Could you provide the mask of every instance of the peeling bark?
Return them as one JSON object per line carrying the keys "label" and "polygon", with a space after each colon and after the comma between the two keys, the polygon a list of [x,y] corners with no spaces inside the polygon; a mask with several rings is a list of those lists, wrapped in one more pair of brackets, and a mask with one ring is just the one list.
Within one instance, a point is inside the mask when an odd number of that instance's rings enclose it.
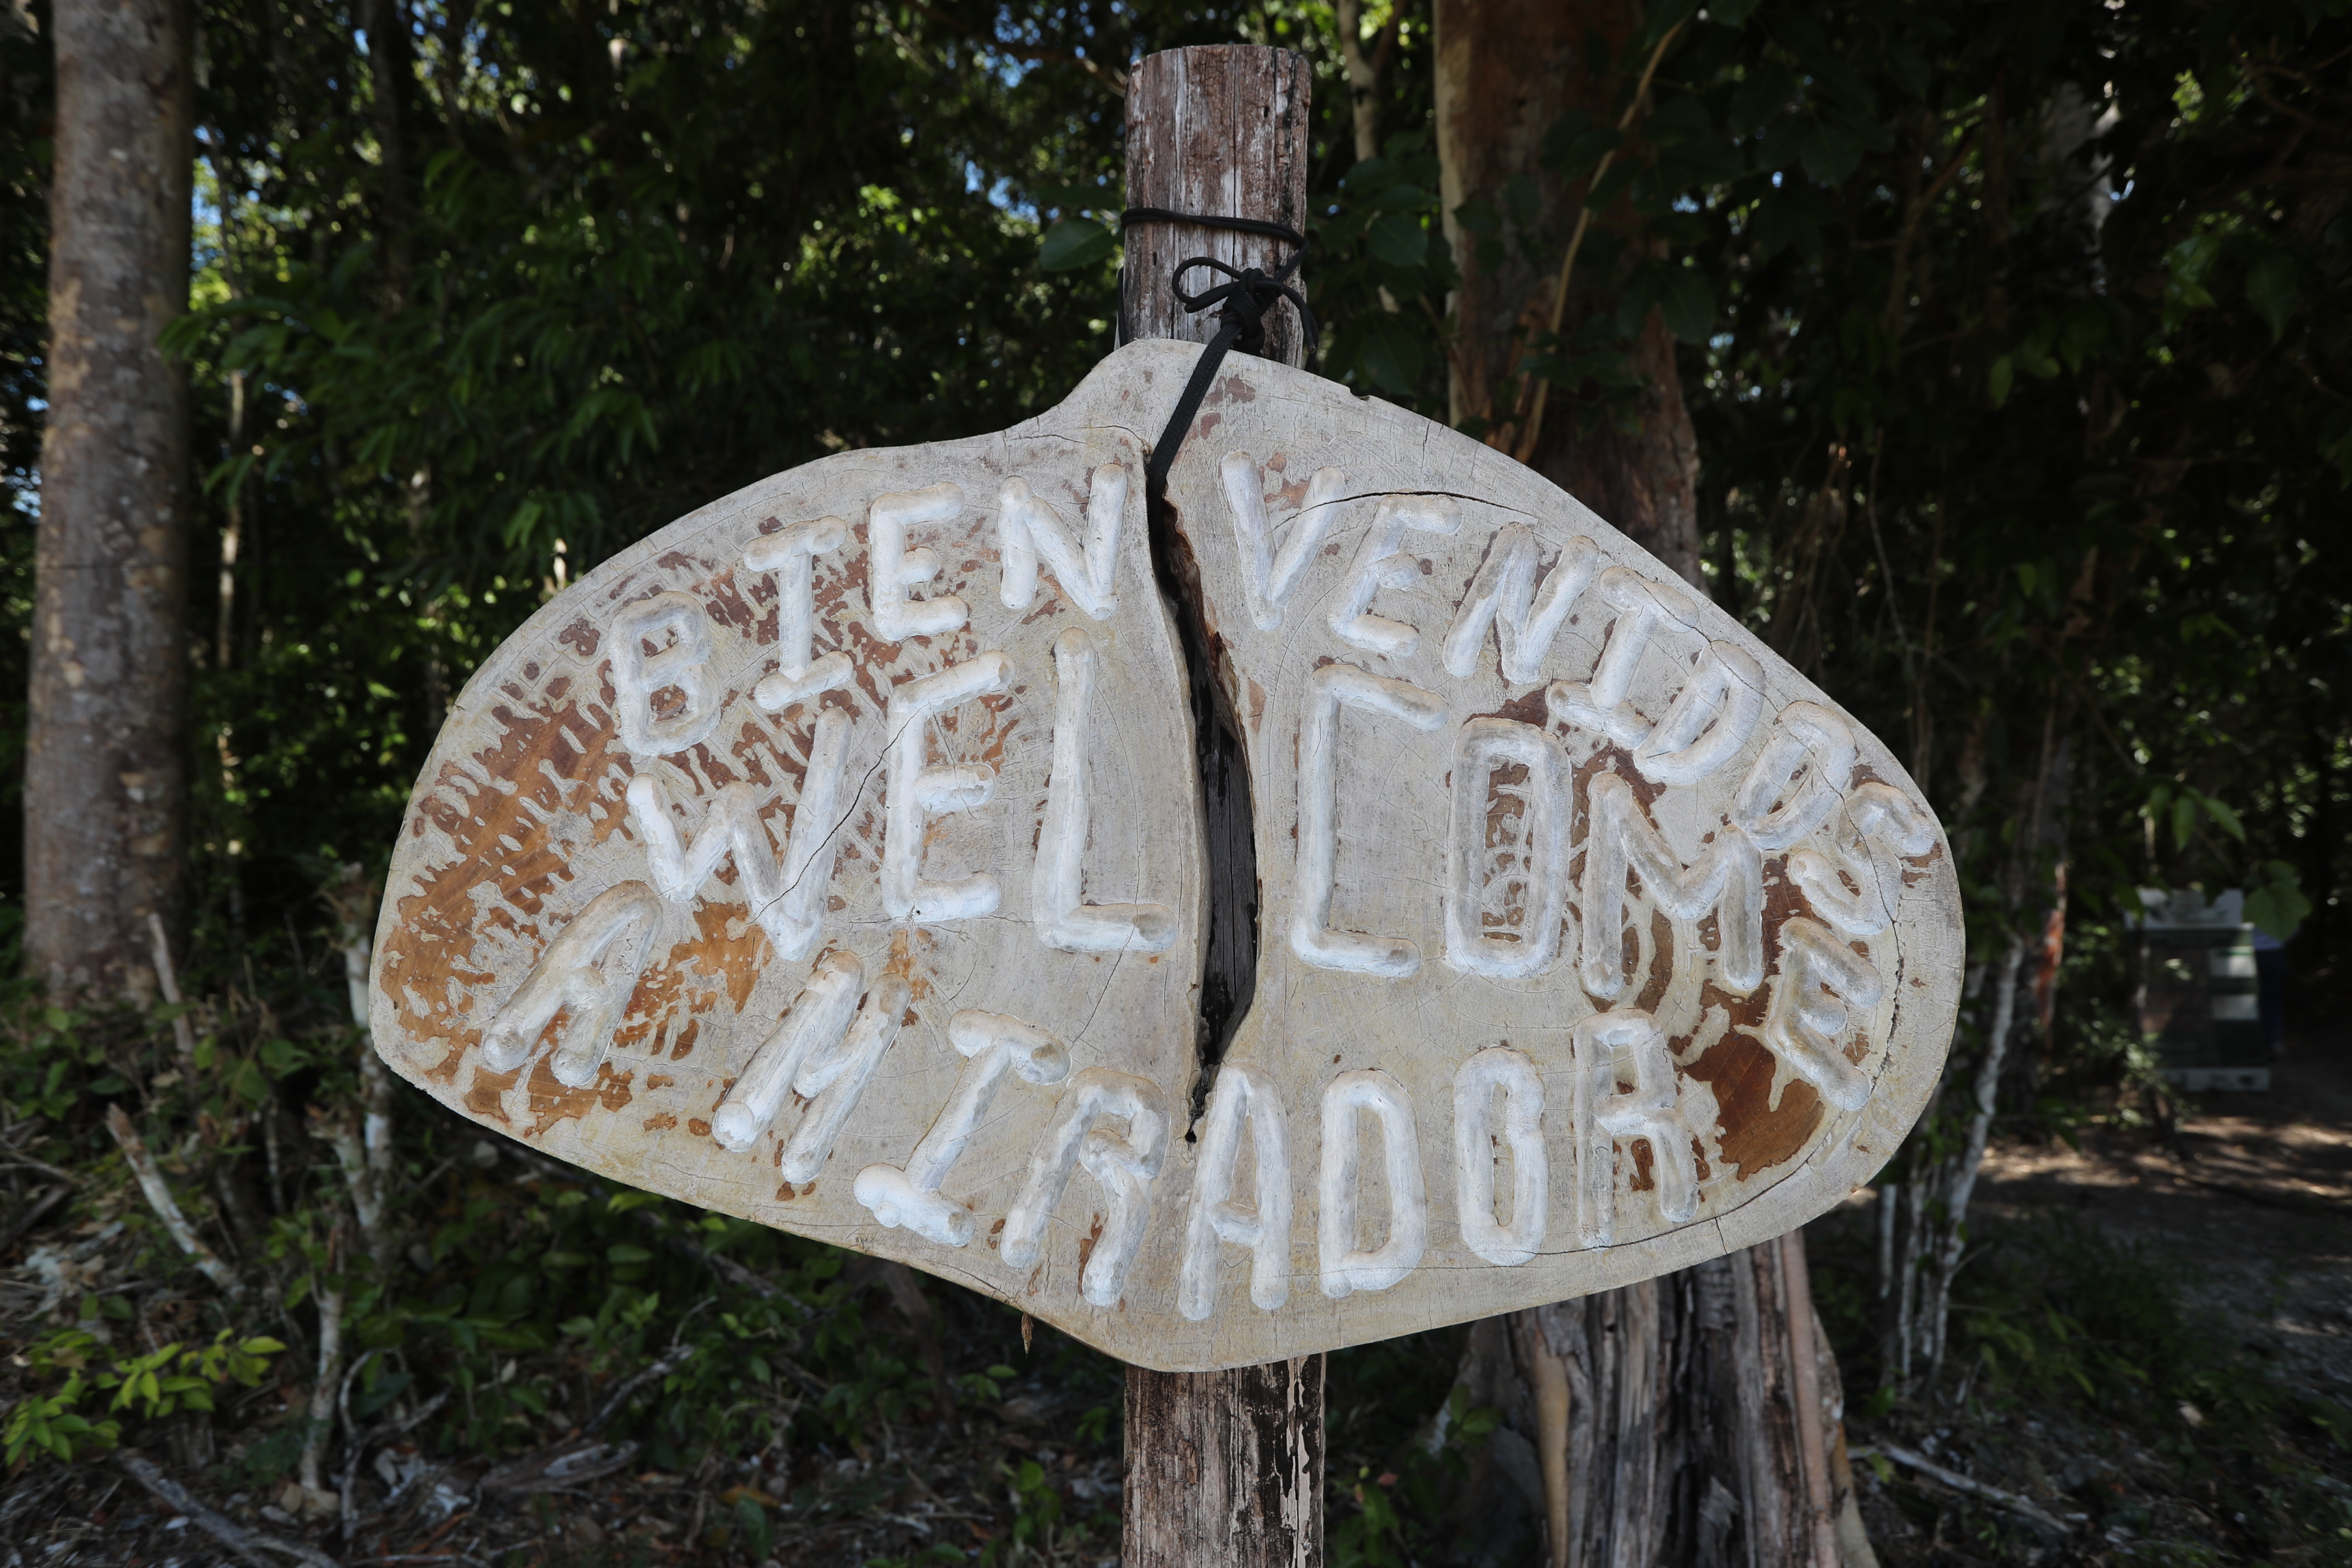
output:
{"label": "peeling bark", "polygon": [[[1463,1529],[1507,1540],[1510,1521],[1542,1523],[1552,1563],[1859,1565],[1873,1561],[1851,1499],[1833,1359],[1818,1344],[1799,1234],[1662,1279],[1476,1325],[1460,1377],[1473,1400],[1504,1411],[1496,1462],[1481,1468],[1458,1500]],[[1512,421],[1525,405],[1515,368],[1547,320],[1582,195],[1537,165],[1544,132],[1570,108],[1613,122],[1634,75],[1644,10],[1637,0],[1581,0],[1566,7],[1522,0],[1437,0],[1437,117],[1446,231],[1463,277],[1452,375],[1453,417]],[[1702,592],[1696,439],[1666,328],[1654,309],[1630,345],[1630,368],[1641,383],[1634,429],[1581,418],[1559,387],[1528,461]],[[1490,267],[1453,216],[1463,203],[1481,198],[1500,210],[1513,177],[1532,177],[1539,198],[1526,234],[1554,269],[1548,272],[1512,246]],[[1563,1502],[1538,1486],[1546,1362],[1556,1355],[1568,1368],[1570,1497]],[[1571,279],[1562,331],[1618,306],[1620,278],[1583,261]],[[1622,239],[1628,262],[1659,250],[1622,201],[1594,223]]]}

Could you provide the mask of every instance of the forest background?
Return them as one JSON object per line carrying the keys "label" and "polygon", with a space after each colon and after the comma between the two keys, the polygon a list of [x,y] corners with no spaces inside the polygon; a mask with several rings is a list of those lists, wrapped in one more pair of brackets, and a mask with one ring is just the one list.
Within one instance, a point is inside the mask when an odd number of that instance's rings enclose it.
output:
{"label": "forest background", "polygon": [[[1893,1263],[1818,1280],[1857,1408],[1936,1409],[1979,1367],[2162,1406],[2210,1365],[2114,1371],[2051,1327],[2021,1353],[1991,1310],[1944,1331],[1985,1131],[2043,1138],[2166,1113],[2132,1015],[2137,887],[2241,887],[2313,998],[2344,972],[2352,756],[2352,29],[2345,0],[2124,0],[2036,6],[1842,0],[1616,6],[1589,57],[1605,111],[1566,110],[1514,175],[1446,206],[1433,89],[1439,38],[1425,0],[1310,5],[746,3],[221,0],[200,7],[190,310],[169,338],[188,366],[200,492],[191,584],[189,897],[171,938],[185,1003],[109,1009],[16,985],[0,1056],[5,1249],[49,1250],[49,1289],[10,1326],[8,1463],[93,1455],[141,1435],[300,1516],[395,1418],[423,1452],[510,1455],[625,1421],[658,1472],[751,1461],[737,1497],[692,1532],[762,1555],[816,1454],[857,1457],[932,1406],[1009,1406],[1016,1320],[813,1247],[517,1163],[404,1092],[367,1080],[345,981],[406,795],[446,707],[474,666],[547,596],[617,548],[740,485],[831,452],[997,430],[1055,403],[1111,345],[1125,62],[1182,43],[1248,41],[1303,50],[1318,73],[1308,287],[1325,328],[1324,374],[1514,447],[1541,390],[1557,440],[1640,429],[1647,352],[1670,355],[1696,433],[1699,573],[1715,598],[1892,743],[1943,815],[1967,882],[1973,991],[1947,1091],[1881,1186],[1927,1194]],[[22,921],[21,779],[43,410],[52,27],[44,4],[0,16],[0,935]],[[1388,1459],[1445,1398],[1445,1347],[1418,1346],[1336,1370],[1336,1555],[1430,1550],[1444,1484]],[[976,1547],[991,1554],[1102,1539],[1101,1510],[1014,1445]],[[1114,1373],[1066,1344],[1026,1363],[1039,1398],[1078,1399],[1069,1455],[1116,1441]],[[166,1289],[187,1258],[130,1184],[150,1146],[238,1306]],[[1499,370],[1469,374],[1460,289],[1517,269],[1534,287]],[[53,1235],[133,1249],[127,1287]],[[1573,231],[1573,288],[1545,310]],[[803,1510],[870,1507],[821,1488]],[[110,1102],[145,1134],[109,1136]]]}

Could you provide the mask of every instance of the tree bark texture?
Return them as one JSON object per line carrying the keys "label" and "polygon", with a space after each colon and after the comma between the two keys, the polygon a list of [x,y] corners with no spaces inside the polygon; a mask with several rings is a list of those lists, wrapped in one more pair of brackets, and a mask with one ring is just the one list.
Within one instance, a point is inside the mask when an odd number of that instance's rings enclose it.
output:
{"label": "tree bark texture", "polygon": [[[1131,70],[1127,94],[1127,205],[1280,223],[1305,233],[1311,73],[1303,55],[1251,46],[1208,46],[1170,50],[1147,57]],[[1205,255],[1237,268],[1256,267],[1271,274],[1291,258],[1295,247],[1270,237],[1188,225],[1141,222],[1127,230],[1122,279],[1121,342],[1160,337],[1206,342],[1221,326],[1216,312],[1186,312],[1170,285],[1179,262]],[[1267,358],[1301,363],[1302,323],[1286,306],[1267,316]],[[1195,268],[1183,280],[1188,291],[1197,293],[1224,279],[1207,268]]]}
{"label": "tree bark texture", "polygon": [[[1809,1295],[1791,1289],[1803,1258],[1800,1237],[1738,1252],[1655,1280],[1474,1324],[1458,1376],[1471,1406],[1492,1406],[1502,1417],[1452,1504],[1465,1562],[1510,1562],[1513,1543],[1543,1538],[1541,1562],[1553,1565],[1697,1565],[1857,1564],[1873,1561],[1852,1507],[1852,1478],[1842,1444],[1842,1391],[1835,1365],[1814,1328]],[[1545,1486],[1548,1458],[1562,1450],[1570,1484],[1564,1501]],[[1546,1371],[1564,1373],[1566,1398],[1546,1399]],[[1565,1513],[1565,1551],[1551,1521]]]}
{"label": "tree bark texture", "polygon": [[[1123,1563],[1133,1568],[1205,1563],[1309,1568],[1323,1562],[1324,1358],[1320,1355],[1211,1373],[1164,1373],[1129,1366],[1127,1375]],[[1128,205],[1273,220],[1304,231],[1310,76],[1302,56],[1268,48],[1219,45],[1149,55],[1130,73],[1127,101]],[[1193,569],[1168,518],[1151,517],[1155,568],[1177,625],[1186,666],[1202,784],[1210,903],[1194,1112],[1255,989],[1258,896],[1248,767]],[[1171,279],[1177,262],[1199,255],[1273,272],[1291,257],[1279,240],[1191,226],[1151,223],[1129,229],[1121,283],[1120,342],[1161,336],[1204,342],[1219,329],[1217,315],[1185,312],[1176,300]],[[1305,347],[1301,323],[1286,307],[1268,316],[1266,356],[1297,365]],[[1203,268],[1184,279],[1195,293],[1220,279]]]}
{"label": "tree bark texture", "polygon": [[[1799,1234],[1653,1281],[1475,1325],[1460,1374],[1473,1403],[1500,1409],[1505,1422],[1458,1500],[1462,1529],[1500,1543],[1535,1530],[1553,1566],[1617,1564],[1856,1567],[1874,1561],[1852,1501],[1836,1366],[1816,1328]],[[1641,0],[1436,0],[1436,112],[1446,232],[1462,275],[1451,388],[1454,417],[1515,422],[1528,411],[1516,368],[1549,320],[1583,189],[1564,186],[1537,162],[1546,132],[1570,108],[1613,125],[1645,62]],[[1557,386],[1529,462],[1704,593],[1696,500],[1697,449],[1668,333],[1654,310],[1629,345],[1630,368],[1642,384],[1631,431],[1606,418],[1588,422]],[[1562,331],[1617,305],[1624,266],[1659,250],[1622,203],[1595,216],[1594,228],[1621,241],[1604,265],[1587,243],[1567,296]],[[1454,216],[1474,199],[1507,213],[1507,186],[1528,179],[1538,198],[1519,234],[1534,241],[1538,262],[1513,244],[1482,248]]]}
{"label": "tree bark texture", "polygon": [[47,426],[44,436],[26,787],[27,967],[58,994],[152,995],[148,914],[177,922],[184,843],[188,406],[184,377],[159,346],[161,331],[187,306],[192,154],[191,12],[180,0],[58,0],[53,21],[57,52],[56,163],[51,202]]}
{"label": "tree bark texture", "polygon": [[[1639,0],[1435,0],[1435,101],[1445,231],[1461,273],[1450,381],[1451,418],[1498,420],[1513,440],[1524,401],[1517,369],[1535,336],[1547,329],[1560,266],[1583,198],[1582,185],[1565,186],[1538,163],[1546,132],[1570,108],[1613,124],[1639,72],[1643,7]],[[1631,343],[1629,371],[1641,382],[1631,430],[1606,416],[1588,421],[1564,388],[1554,387],[1529,465],[1568,490],[1694,585],[1702,585],[1696,494],[1697,451],[1668,331],[1654,309]],[[1618,307],[1624,265],[1659,251],[1623,200],[1595,216],[1595,229],[1622,242],[1614,263],[1601,263],[1589,236],[1571,284],[1561,331]],[[1454,215],[1468,201],[1507,212],[1506,187],[1518,176],[1531,181],[1536,201],[1530,222],[1517,233],[1533,241],[1540,261],[1529,260],[1515,242],[1486,256]]]}
{"label": "tree bark texture", "polygon": [[1129,1368],[1124,1430],[1129,1461],[1124,1489],[1125,1529],[1121,1561],[1126,1568],[1189,1568],[1210,1563],[1223,1568],[1309,1568],[1323,1562],[1324,1356],[1318,1354],[1280,1363],[1209,1373],[1171,1374]]}

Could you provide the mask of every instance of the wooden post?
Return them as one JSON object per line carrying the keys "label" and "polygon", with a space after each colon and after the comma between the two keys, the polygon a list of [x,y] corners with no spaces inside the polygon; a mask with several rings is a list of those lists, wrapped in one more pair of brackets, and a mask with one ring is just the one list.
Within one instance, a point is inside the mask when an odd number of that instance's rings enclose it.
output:
{"label": "wooden post", "polygon": [[[1126,1568],[1170,1568],[1211,1561],[1238,1568],[1309,1568],[1322,1562],[1324,1358],[1320,1353],[1269,1364],[1207,1373],[1164,1373],[1129,1366],[1127,1380],[1123,1559]],[[1302,56],[1271,48],[1218,45],[1147,56],[1131,72],[1127,100],[1128,205],[1261,219],[1305,227],[1310,77]],[[1200,1042],[1205,1080],[1247,1008],[1255,969],[1257,891],[1247,772],[1200,602],[1198,576],[1161,551],[1171,531],[1152,519],[1163,590],[1172,595],[1192,680],[1207,814],[1212,913]],[[1160,336],[1205,342],[1219,328],[1217,316],[1183,311],[1171,287],[1175,265],[1196,255],[1273,272],[1291,257],[1282,241],[1195,226],[1150,223],[1129,229],[1122,278],[1121,342]],[[1303,356],[1302,325],[1286,309],[1269,318],[1268,355],[1296,365]],[[1219,279],[1204,268],[1185,281],[1195,292]]]}

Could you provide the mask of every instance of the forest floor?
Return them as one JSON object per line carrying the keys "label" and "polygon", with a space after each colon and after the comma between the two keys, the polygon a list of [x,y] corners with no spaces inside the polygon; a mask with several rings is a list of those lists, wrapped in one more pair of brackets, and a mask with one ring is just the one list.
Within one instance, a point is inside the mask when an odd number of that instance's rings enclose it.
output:
{"label": "forest floor", "polygon": [[[2268,1093],[2203,1094],[2179,1103],[2172,1123],[2086,1127],[2075,1141],[1997,1144],[1977,1193],[1970,1227],[2010,1279],[1979,1288],[1967,1347],[1977,1353],[1935,1415],[1908,1411],[1874,1422],[1864,1398],[1850,1398],[1850,1436],[1861,1459],[1876,1441],[2029,1501],[2063,1531],[1885,1457],[1855,1466],[1872,1537],[1887,1568],[1981,1563],[2352,1563],[2352,1037],[2339,1017],[2291,1037]],[[2105,1394],[2103,1381],[2138,1382],[2143,1398],[2037,1397],[2030,1363],[2037,1354]],[[2074,1277],[2071,1319],[2031,1321],[2037,1297],[2014,1278],[2045,1268]],[[1841,1251],[1852,1258],[1869,1212],[1865,1204],[1816,1227],[1816,1274]],[[2207,1408],[2178,1391],[2193,1381],[2221,1395]],[[2018,1317],[2006,1337],[1980,1318]]]}
{"label": "forest floor", "polygon": [[[1816,1289],[1845,1360],[1850,1437],[1869,1530],[1885,1568],[2206,1563],[2352,1563],[2352,1037],[2336,1023],[2293,1041],[2272,1093],[2201,1097],[2179,1106],[2171,1126],[2108,1117],[2067,1142],[2000,1143],[1988,1163],[1956,1314],[1955,1350],[1935,1405],[1879,1410],[1866,1369],[1872,1226],[1865,1198],[1811,1228]],[[900,1377],[909,1396],[847,1438],[787,1442],[664,1467],[656,1448],[600,1445],[584,1415],[551,1418],[534,1451],[496,1465],[377,1427],[346,1473],[339,1446],[324,1492],[310,1496],[257,1461],[272,1432],[296,1431],[306,1390],[295,1370],[226,1399],[211,1420],[150,1423],[134,1440],[246,1544],[247,1563],[518,1568],[581,1564],[711,1568],[956,1562],[1115,1564],[1120,1483],[1118,1368],[1039,1325],[1033,1348],[1009,1310],[866,1262],[840,1277],[869,1321],[904,1345],[906,1364],[950,1373],[950,1413],[938,1415],[928,1373]],[[205,1522],[142,1485],[118,1455],[68,1464],[40,1458],[0,1476],[0,1568],[210,1568],[237,1556]],[[1444,1397],[1452,1340],[1443,1333],[1335,1355],[1331,1370],[1331,1563],[1443,1562],[1445,1549],[1410,1528],[1369,1530],[1363,1500],[1404,1429]],[[26,1389],[23,1353],[72,1295],[150,1289],[121,1223],[87,1208],[26,1236],[0,1279],[0,1403]],[[551,1177],[491,1153],[485,1178],[547,1190]],[[616,1406],[616,1381],[580,1388],[574,1411]],[[788,1359],[813,1412],[837,1396]]]}

